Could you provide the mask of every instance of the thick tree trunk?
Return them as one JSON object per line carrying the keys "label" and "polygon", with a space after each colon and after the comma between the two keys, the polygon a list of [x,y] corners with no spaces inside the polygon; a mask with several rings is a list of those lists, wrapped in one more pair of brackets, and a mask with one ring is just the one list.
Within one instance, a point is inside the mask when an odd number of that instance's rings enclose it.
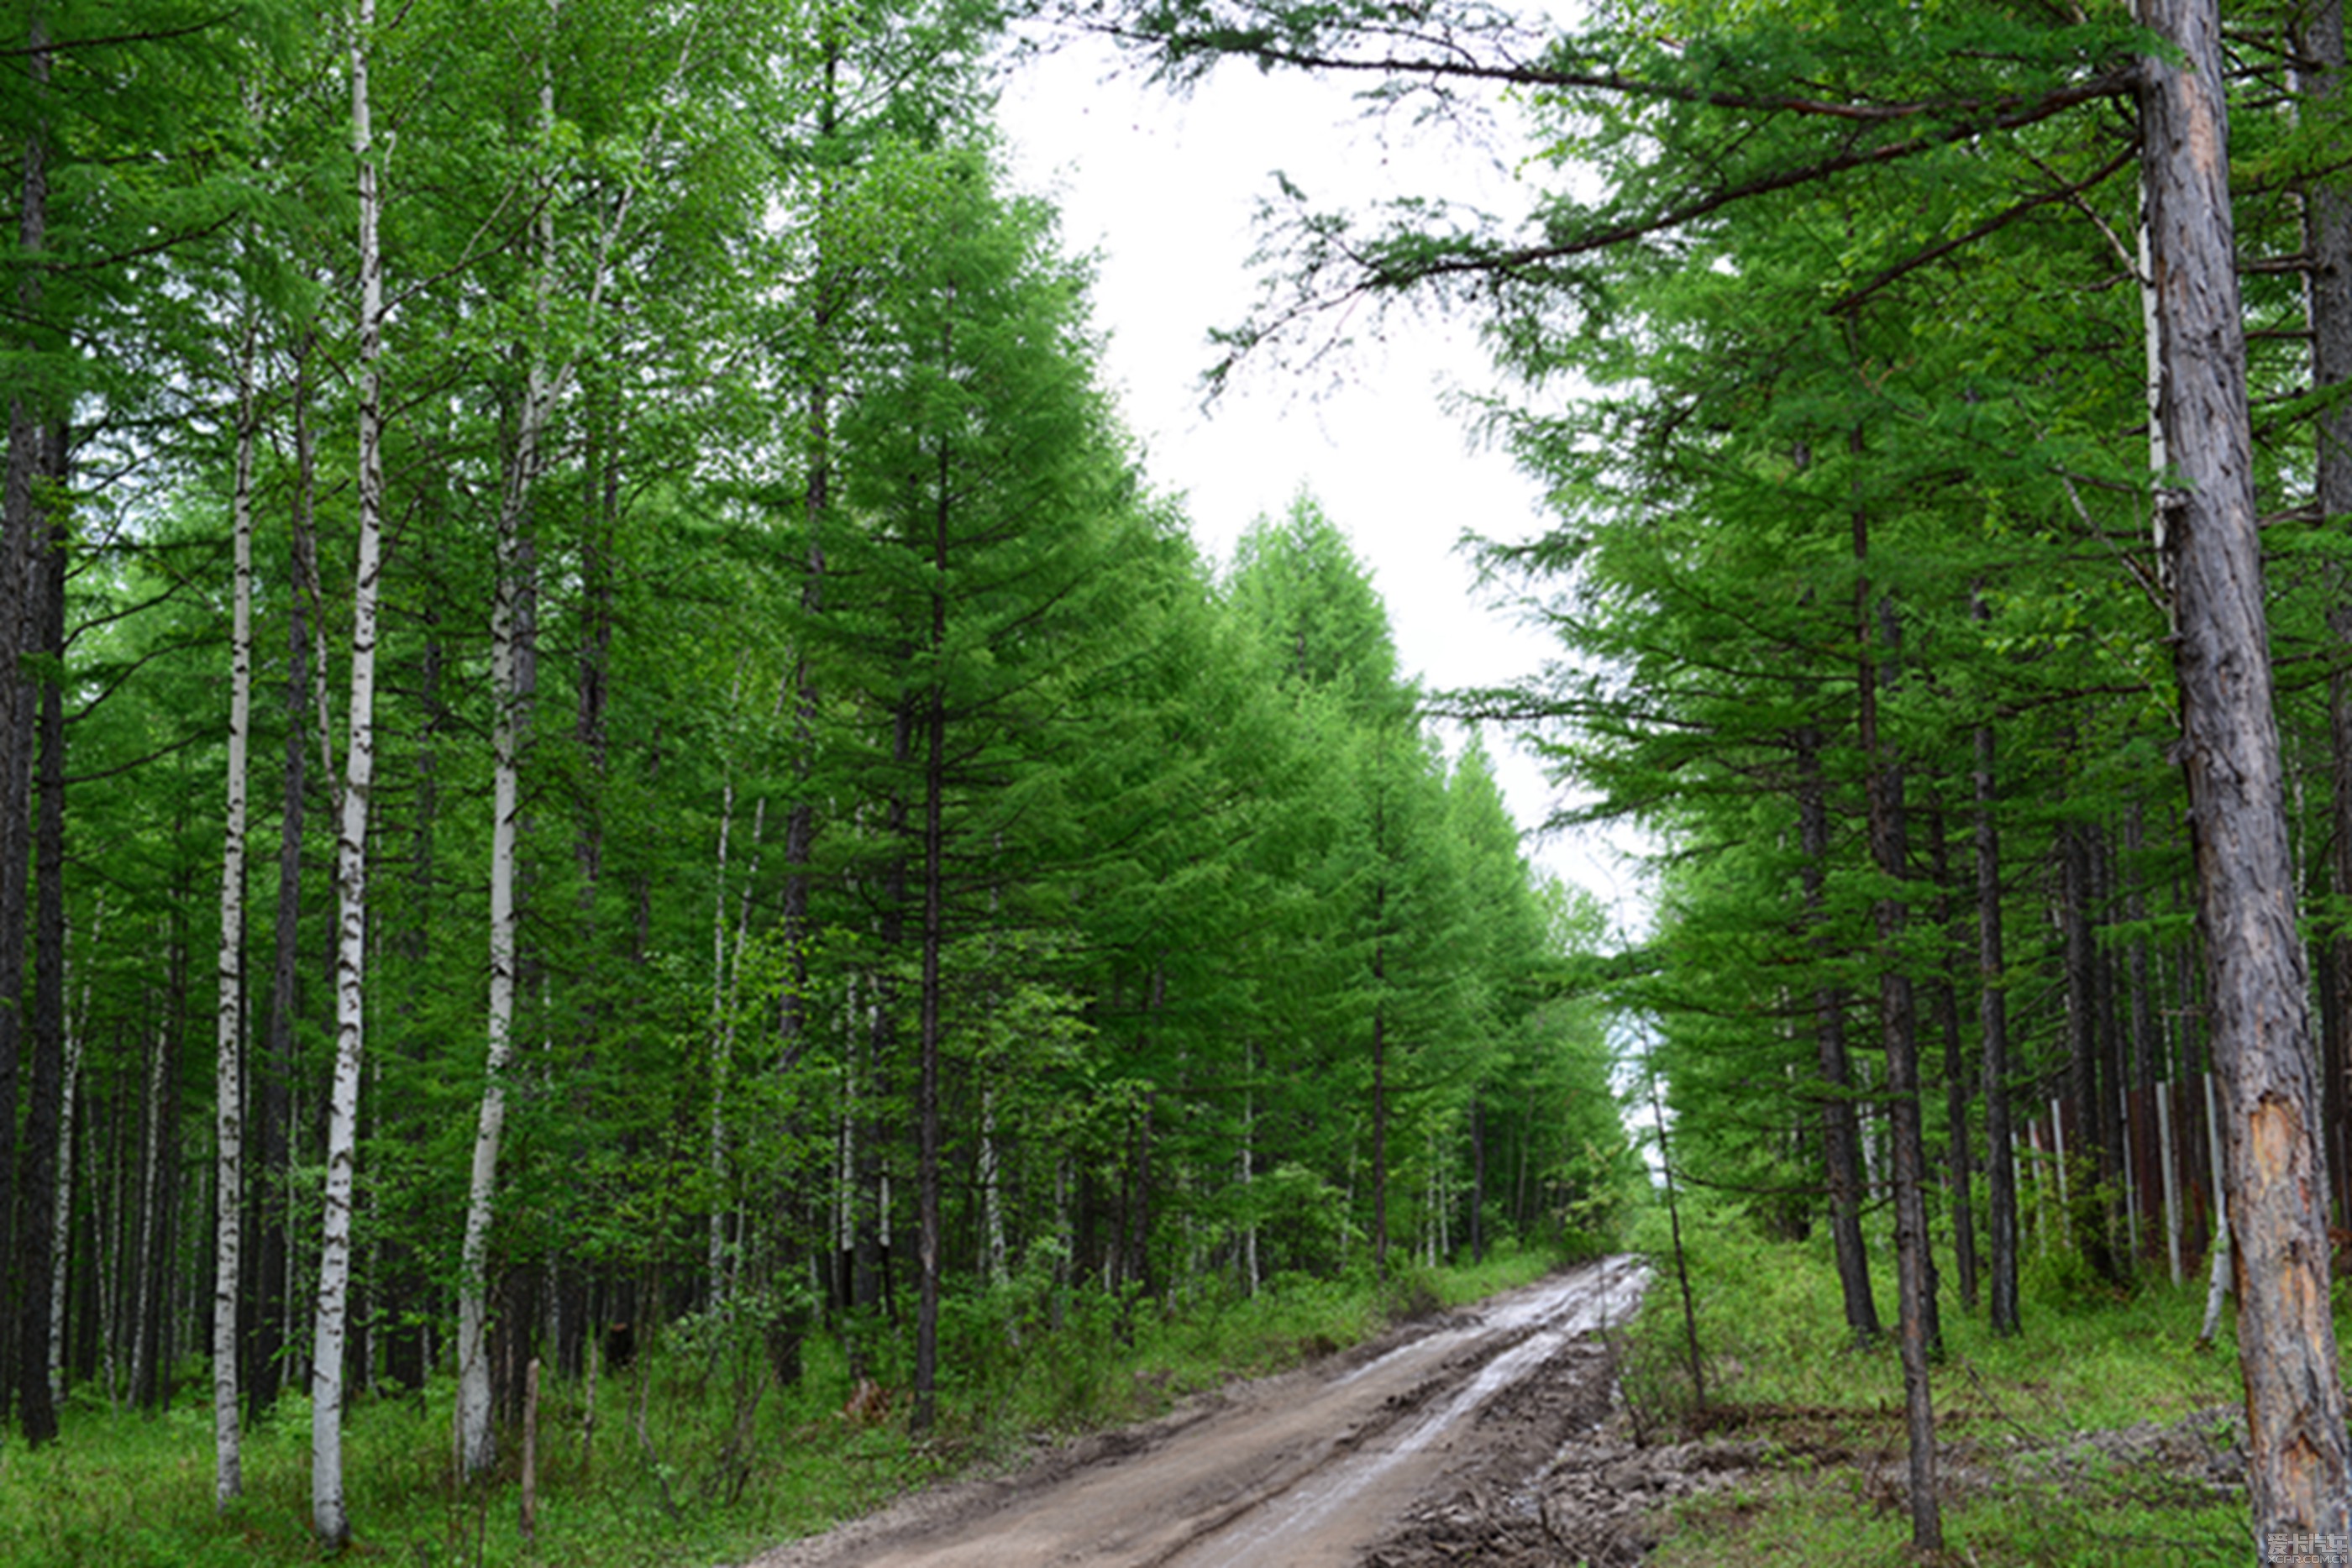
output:
{"label": "thick tree trunk", "polygon": [[256,327],[248,313],[237,359],[238,416],[232,505],[234,569],[229,731],[227,746],[224,849],[220,897],[220,941],[215,969],[215,1265],[212,1333],[216,1509],[225,1510],[242,1491],[239,1411],[239,1313],[243,1265],[245,1098],[243,1048],[245,1010],[243,962],[247,806],[247,754],[251,724],[253,546],[252,491],[256,427],[254,373]]}
{"label": "thick tree trunk", "polygon": [[2302,945],[2297,934],[2252,485],[2242,310],[2235,273],[2220,22],[2214,0],[2141,0],[2140,20],[2180,55],[2143,59],[2140,110],[2158,371],[2158,401],[2168,464],[2157,480],[2157,541],[2174,597],[2176,657],[2212,1015],[2213,1055],[2226,1146],[2255,1538],[2352,1536],[2352,1475],[2328,1288],[2324,1184]]}
{"label": "thick tree trunk", "polygon": [[[2305,235],[2315,390],[2343,389],[2352,382],[2352,175],[2340,171],[2318,182],[2305,195]],[[2328,710],[2333,814],[2331,889],[2338,900],[2352,903],[2352,673],[2341,662],[2352,658],[2352,596],[2340,582],[2329,621],[2339,663],[2330,680]],[[2327,1052],[2333,1070],[2326,1098],[2337,1113],[2329,1120],[2336,1142],[2331,1171],[2352,1218],[2352,1129],[2346,1126],[2346,1113],[2352,1108],[2352,914],[2335,921],[2324,950],[2337,1016]],[[2312,99],[2331,110],[2341,109],[2347,87],[2342,0],[2319,0],[2303,10],[2296,29],[2297,54],[2305,60],[2302,86]],[[2328,530],[2352,528],[2352,399],[2322,413],[2315,424],[2315,499]]]}
{"label": "thick tree trunk", "polygon": [[374,0],[356,0],[350,55],[353,154],[357,170],[359,299],[356,376],[359,392],[358,525],[345,775],[340,803],[338,849],[337,1042],[327,1134],[321,1244],[312,1350],[312,1524],[324,1548],[339,1552],[350,1540],[351,1525],[344,1495],[341,1431],[359,1089],[365,1016],[367,828],[374,762],[373,706],[383,497],[381,357],[383,316],[378,165],[373,139],[368,70],[375,25]]}
{"label": "thick tree trunk", "polygon": [[[45,521],[37,493],[44,465],[47,422],[43,411],[21,390],[9,398],[5,481],[0,481],[0,1259],[16,1257],[17,1123],[26,1020],[22,1013],[29,873],[32,772],[39,695],[23,660],[38,647],[39,598],[38,570]],[[32,257],[47,247],[49,127],[39,116],[23,139],[17,240],[22,255]],[[50,60],[47,21],[37,6],[27,30],[26,73],[37,96],[46,93]],[[0,1281],[0,1367],[14,1368],[19,1281]],[[42,267],[24,266],[15,304],[24,323],[38,322],[43,307]],[[0,1375],[0,1422],[8,1416],[16,1378]]]}

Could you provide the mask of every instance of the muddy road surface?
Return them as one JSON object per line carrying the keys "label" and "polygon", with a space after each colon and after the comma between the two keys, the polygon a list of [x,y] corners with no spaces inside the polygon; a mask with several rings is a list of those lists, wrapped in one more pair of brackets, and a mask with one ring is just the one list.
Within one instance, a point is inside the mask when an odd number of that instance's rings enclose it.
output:
{"label": "muddy road surface", "polygon": [[915,1496],[876,1516],[768,1553],[748,1568],[1286,1568],[1360,1563],[1438,1496],[1496,1495],[1541,1469],[1570,1430],[1597,1422],[1609,1408],[1610,1363],[1595,1334],[1631,1317],[1646,1279],[1638,1262],[1618,1258],[1579,1269],[1393,1334],[1374,1345],[1279,1377],[1231,1385],[1157,1423],[1076,1444],[1006,1479],[962,1484]]}

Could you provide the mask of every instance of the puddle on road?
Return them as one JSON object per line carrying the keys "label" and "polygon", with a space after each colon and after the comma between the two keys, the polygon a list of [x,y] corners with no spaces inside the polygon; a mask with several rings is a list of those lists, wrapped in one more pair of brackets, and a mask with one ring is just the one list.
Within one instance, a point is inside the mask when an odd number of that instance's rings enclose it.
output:
{"label": "puddle on road", "polygon": [[1325,1527],[1338,1509],[1369,1492],[1389,1471],[1423,1449],[1496,1393],[1520,1378],[1583,1333],[1624,1321],[1637,1306],[1649,1278],[1648,1267],[1635,1259],[1612,1259],[1599,1267],[1598,1277],[1580,1276],[1549,1291],[1498,1309],[1474,1329],[1448,1331],[1402,1347],[1350,1374],[1344,1383],[1406,1354],[1424,1354],[1433,1345],[1455,1343],[1496,1329],[1517,1330],[1537,1324],[1549,1325],[1494,1357],[1439,1410],[1426,1416],[1398,1440],[1380,1445],[1319,1471],[1261,1507],[1221,1539],[1199,1542],[1178,1560],[1202,1568],[1286,1568],[1302,1561],[1297,1547]]}

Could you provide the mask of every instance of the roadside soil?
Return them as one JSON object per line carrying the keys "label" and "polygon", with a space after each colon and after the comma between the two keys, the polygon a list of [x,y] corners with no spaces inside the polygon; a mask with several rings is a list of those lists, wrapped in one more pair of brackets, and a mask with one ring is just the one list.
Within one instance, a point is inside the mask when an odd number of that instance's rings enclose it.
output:
{"label": "roadside soil", "polygon": [[[1636,1568],[1674,1521],[1675,1503],[1720,1492],[1701,1507],[1744,1520],[1784,1489],[1836,1485],[1863,1506],[1902,1512],[1907,1470],[1895,1414],[1883,1409],[1799,1407],[1734,1402],[1710,1407],[1690,1441],[1638,1430],[1618,1392],[1611,1330],[1632,1318],[1648,1277],[1635,1260],[1594,1263],[1465,1310],[1410,1323],[1378,1341],[1278,1377],[1233,1384],[1157,1421],[1073,1442],[1009,1476],[933,1489],[826,1534],[777,1548],[744,1568],[1418,1568],[1475,1563],[1483,1568]],[[2243,1498],[2242,1424],[2226,1408],[2111,1431],[2045,1433],[1956,1414],[1944,1444],[1941,1480],[1947,1501],[2046,1486],[2159,1510]]]}
{"label": "roadside soil", "polygon": [[1462,1311],[1437,1316],[1304,1369],[1201,1396],[1162,1420],[1071,1444],[1013,1476],[924,1491],[869,1518],[769,1552],[746,1568],[1005,1568],[1051,1564],[1077,1568],[1333,1568],[1361,1563],[1403,1568],[1470,1560],[1494,1564],[1636,1562],[1646,1544],[1641,1517],[1650,1505],[1706,1483],[1706,1467],[1675,1461],[1676,1479],[1653,1483],[1651,1458],[1576,1486],[1559,1462],[1602,1436],[1613,1401],[1613,1362],[1602,1332],[1631,1318],[1647,1280],[1641,1264],[1622,1257],[1586,1266]]}

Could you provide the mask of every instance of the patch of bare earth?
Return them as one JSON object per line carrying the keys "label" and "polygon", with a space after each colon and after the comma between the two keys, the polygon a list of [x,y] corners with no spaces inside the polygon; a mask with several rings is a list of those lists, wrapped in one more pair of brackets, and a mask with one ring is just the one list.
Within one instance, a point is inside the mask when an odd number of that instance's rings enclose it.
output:
{"label": "patch of bare earth", "polygon": [[1750,1440],[1636,1444],[1614,1402],[1613,1358],[1605,1343],[1586,1343],[1554,1359],[1494,1401],[1478,1419],[1490,1437],[1476,1448],[1478,1458],[1408,1511],[1403,1526],[1364,1555],[1365,1568],[1421,1568],[1474,1563],[1484,1568],[1554,1568],[1566,1563],[1620,1568],[1637,1563],[1656,1542],[1670,1504],[1736,1481],[1757,1468],[1763,1446]]}
{"label": "patch of bare earth", "polygon": [[[1610,1379],[1583,1375],[1563,1356],[1493,1403],[1480,1422],[1517,1436],[1480,1446],[1481,1462],[1412,1508],[1402,1528],[1365,1554],[1364,1568],[1424,1568],[1472,1563],[1489,1568],[1587,1563],[1591,1568],[1633,1568],[1671,1530],[1676,1504],[1728,1491],[1736,1512],[1790,1488],[1860,1484],[1858,1495],[1892,1515],[1907,1512],[1907,1460],[1895,1418],[1857,1411],[1729,1404],[1706,1412],[1704,1437],[1689,1441],[1634,1442],[1622,1406],[1612,1408]],[[1964,1428],[1947,1437],[1940,1460],[1940,1490],[1947,1502],[2038,1483],[2073,1490],[2096,1489],[2143,1506],[2189,1506],[2243,1498],[2245,1469],[2241,1421],[2228,1410],[2208,1410],[2178,1421],[2060,1435]],[[1580,1356],[1605,1362],[1603,1347],[1584,1346]]]}
{"label": "patch of bare earth", "polygon": [[[1607,1329],[1631,1317],[1646,1276],[1635,1261],[1621,1258],[1561,1275],[1466,1311],[1439,1315],[1295,1372],[1200,1396],[1163,1419],[1066,1445],[1014,1474],[929,1490],[827,1534],[775,1549],[746,1568],[1423,1568],[1472,1563],[1486,1568],[1632,1568],[1657,1544],[1683,1502],[1740,1513],[1792,1488],[1853,1484],[1874,1507],[1903,1511],[1906,1473],[1896,1412],[1727,1404],[1709,1410],[1691,1441],[1638,1441],[1618,1395]],[[2189,1504],[2243,1487],[2242,1452],[2226,1412],[2205,1412],[2182,1422],[2051,1437],[1960,1415],[1947,1435],[1940,1472],[1948,1499],[2033,1485],[2126,1487],[2138,1500]]]}
{"label": "patch of bare earth", "polygon": [[871,1518],[763,1555],[750,1568],[1013,1568],[1048,1563],[1080,1568],[1349,1568],[1355,1563],[1459,1561],[1453,1556],[1397,1556],[1426,1511],[1464,1497],[1503,1499],[1545,1470],[1563,1439],[1606,1416],[1611,1396],[1611,1362],[1591,1336],[1631,1317],[1647,1276],[1632,1259],[1596,1263],[1392,1334],[1381,1343],[1276,1378],[1234,1385],[1160,1421],[1069,1446],[1014,1476],[928,1490]]}

